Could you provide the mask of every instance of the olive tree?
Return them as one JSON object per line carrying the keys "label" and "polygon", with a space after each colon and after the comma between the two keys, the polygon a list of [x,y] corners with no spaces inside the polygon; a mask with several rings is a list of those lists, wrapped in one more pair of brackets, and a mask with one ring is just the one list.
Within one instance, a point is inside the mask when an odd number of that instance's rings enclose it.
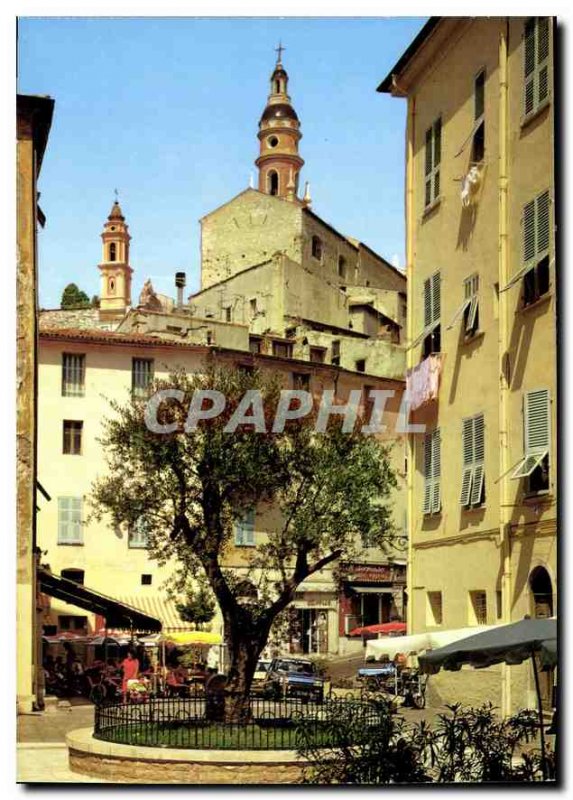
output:
{"label": "olive tree", "polygon": [[[225,624],[230,666],[226,684],[226,715],[234,720],[249,712],[247,700],[258,658],[266,643],[274,620],[290,605],[300,584],[310,576],[342,560],[356,558],[365,545],[387,548],[394,538],[388,498],[397,481],[389,463],[389,448],[355,428],[346,433],[339,417],[331,416],[322,433],[316,431],[316,403],[305,416],[276,425],[275,416],[284,396],[277,378],[219,366],[210,358],[200,373],[173,372],[167,380],[155,381],[150,390],[151,401],[131,397],[124,403],[112,402],[113,413],[105,422],[101,442],[107,457],[108,471],[93,484],[92,501],[97,518],[109,513],[114,524],[143,525],[150,533],[150,554],[162,564],[175,559],[182,584],[192,575],[204,574],[220,608]],[[234,543],[233,534],[235,522],[253,509],[276,519],[249,549],[248,573],[240,576],[226,566]],[[212,392],[220,392],[226,401],[218,414],[204,414]],[[245,412],[250,403],[258,418]],[[158,426],[150,425],[149,418],[157,419]]]}

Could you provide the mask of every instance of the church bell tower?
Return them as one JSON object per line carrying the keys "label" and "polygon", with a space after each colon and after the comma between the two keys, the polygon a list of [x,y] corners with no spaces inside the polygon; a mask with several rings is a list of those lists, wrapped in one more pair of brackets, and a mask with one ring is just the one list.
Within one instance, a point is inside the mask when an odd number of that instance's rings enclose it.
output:
{"label": "church bell tower", "polygon": [[260,119],[258,137],[260,144],[260,153],[255,163],[259,170],[259,191],[268,194],[291,200],[295,199],[298,192],[299,174],[304,162],[298,151],[298,143],[302,137],[299,120],[287,92],[288,84],[288,76],[282,64],[282,52],[284,48],[279,44],[277,61],[270,80],[270,91],[267,104]]}
{"label": "church bell tower", "polygon": [[131,238],[120,206],[116,198],[101,235],[102,241],[102,261],[99,265],[101,277],[100,304],[100,316],[115,316],[124,314],[127,309],[131,304],[131,278],[133,271],[129,264],[129,245]]}

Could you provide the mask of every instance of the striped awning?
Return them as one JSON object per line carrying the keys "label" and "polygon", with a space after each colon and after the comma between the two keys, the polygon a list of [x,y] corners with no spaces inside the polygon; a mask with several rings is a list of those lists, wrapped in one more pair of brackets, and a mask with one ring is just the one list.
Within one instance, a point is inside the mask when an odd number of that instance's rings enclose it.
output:
{"label": "striped awning", "polygon": [[160,620],[162,624],[162,633],[179,632],[191,631],[194,627],[192,623],[184,622],[180,617],[177,610],[175,601],[163,596],[156,594],[122,596],[120,601],[139,609],[143,612]]}

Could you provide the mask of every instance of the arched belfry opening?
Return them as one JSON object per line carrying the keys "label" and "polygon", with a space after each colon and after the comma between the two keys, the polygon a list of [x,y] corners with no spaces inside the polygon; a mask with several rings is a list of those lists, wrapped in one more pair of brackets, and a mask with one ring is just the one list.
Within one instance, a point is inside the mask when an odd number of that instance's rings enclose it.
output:
{"label": "arched belfry opening", "polygon": [[275,170],[271,170],[268,174],[268,194],[275,196],[279,194],[279,178],[278,174]]}

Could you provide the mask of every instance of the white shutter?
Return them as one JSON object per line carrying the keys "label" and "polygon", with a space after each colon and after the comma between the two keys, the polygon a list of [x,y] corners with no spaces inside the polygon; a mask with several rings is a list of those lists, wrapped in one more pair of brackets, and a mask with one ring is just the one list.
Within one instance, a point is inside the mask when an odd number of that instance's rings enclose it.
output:
{"label": "white shutter", "polygon": [[548,388],[526,393],[524,400],[525,404],[524,412],[525,426],[525,454],[530,455],[547,451],[550,447],[550,397]]}
{"label": "white shutter", "polygon": [[474,467],[473,486],[471,496],[471,505],[476,506],[481,504],[484,479],[484,464],[479,464]]}
{"label": "white shutter", "polygon": [[460,501],[460,505],[465,506],[469,505],[472,480],[473,470],[473,449],[473,418],[467,418],[463,420],[462,435],[462,448],[463,460],[462,481]]}

